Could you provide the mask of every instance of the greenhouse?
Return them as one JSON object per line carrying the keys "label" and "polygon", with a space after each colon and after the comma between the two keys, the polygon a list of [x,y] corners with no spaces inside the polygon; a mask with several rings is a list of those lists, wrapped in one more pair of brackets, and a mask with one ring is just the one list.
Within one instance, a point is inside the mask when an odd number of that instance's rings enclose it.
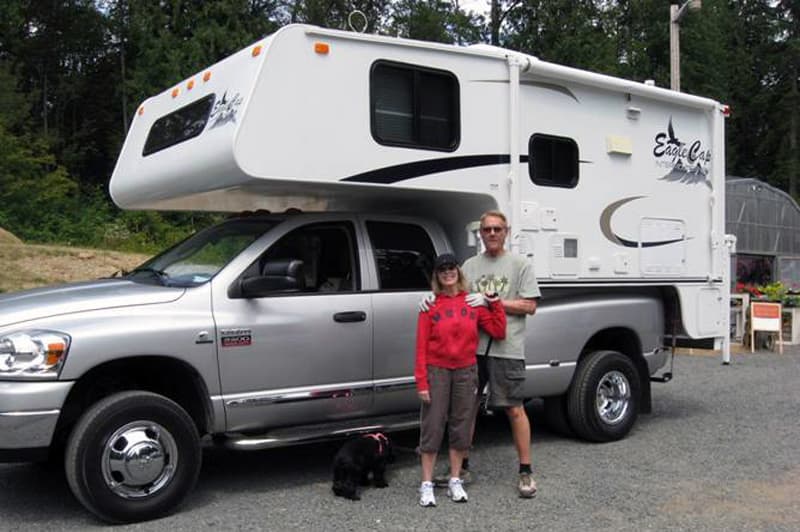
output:
{"label": "greenhouse", "polygon": [[790,288],[800,288],[800,207],[789,194],[755,178],[739,178],[729,176],[726,185],[726,232],[737,236],[736,253],[732,260],[732,281],[746,285],[764,285],[778,281]]}

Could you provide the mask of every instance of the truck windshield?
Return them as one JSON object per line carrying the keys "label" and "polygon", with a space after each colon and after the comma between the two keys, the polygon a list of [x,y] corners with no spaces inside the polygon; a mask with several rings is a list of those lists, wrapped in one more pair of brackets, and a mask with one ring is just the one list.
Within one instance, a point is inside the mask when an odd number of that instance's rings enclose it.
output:
{"label": "truck windshield", "polygon": [[166,286],[188,287],[200,285],[208,281],[228,263],[258,238],[279,222],[275,220],[259,219],[253,218],[231,220],[201,231],[191,236],[185,240],[129,272],[125,278],[138,282],[160,284]]}

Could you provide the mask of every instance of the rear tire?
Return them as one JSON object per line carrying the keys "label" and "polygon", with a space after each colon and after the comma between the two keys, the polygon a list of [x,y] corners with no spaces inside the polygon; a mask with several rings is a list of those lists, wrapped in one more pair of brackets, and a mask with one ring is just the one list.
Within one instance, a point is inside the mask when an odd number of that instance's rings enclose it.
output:
{"label": "rear tire", "polygon": [[567,399],[565,394],[560,396],[548,397],[544,398],[544,413],[546,422],[551,431],[558,435],[568,437],[574,437],[575,433],[569,423],[567,405]]}
{"label": "rear tire", "polygon": [[114,394],[99,401],[86,411],[70,434],[65,455],[65,472],[70,487],[77,499],[89,510],[105,521],[117,523],[149,520],[167,514],[181,502],[193,487],[199,475],[202,456],[197,429],[189,415],[176,403],[162,396],[148,392],[134,391]]}
{"label": "rear tire", "polygon": [[627,357],[616,351],[597,351],[591,353],[580,362],[567,396],[567,408],[570,425],[578,436],[589,441],[602,442],[619,440],[628,434],[636,420],[640,406],[641,386],[639,375],[632,361]]}

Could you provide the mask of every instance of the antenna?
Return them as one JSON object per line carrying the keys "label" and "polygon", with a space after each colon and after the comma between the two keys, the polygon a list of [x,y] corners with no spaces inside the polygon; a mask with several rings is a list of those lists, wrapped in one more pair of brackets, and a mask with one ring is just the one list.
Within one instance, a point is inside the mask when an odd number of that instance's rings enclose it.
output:
{"label": "antenna", "polygon": [[[368,20],[366,16],[362,11],[358,10],[353,10],[348,16],[348,25],[352,31],[360,33],[364,33],[367,29],[368,24]],[[363,25],[360,30],[356,28],[356,24],[354,22],[354,16],[360,16],[363,21]]]}

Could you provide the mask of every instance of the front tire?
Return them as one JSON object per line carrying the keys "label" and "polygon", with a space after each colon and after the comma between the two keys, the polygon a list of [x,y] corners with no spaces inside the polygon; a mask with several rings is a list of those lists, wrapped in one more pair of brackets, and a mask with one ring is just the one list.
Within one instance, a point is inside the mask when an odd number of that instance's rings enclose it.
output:
{"label": "front tire", "polygon": [[641,393],[640,377],[632,361],[627,357],[616,351],[597,351],[591,353],[580,362],[567,397],[567,408],[571,427],[579,437],[590,441],[599,442],[616,441],[626,436],[633,426],[638,415]]}
{"label": "front tire", "polygon": [[116,523],[150,520],[166,514],[176,507],[192,489],[199,475],[202,457],[197,430],[190,416],[176,403],[165,397],[149,392],[134,391],[118,393],[102,399],[86,411],[70,434],[65,455],[65,472],[70,487],[77,499],[89,510],[105,521]]}

